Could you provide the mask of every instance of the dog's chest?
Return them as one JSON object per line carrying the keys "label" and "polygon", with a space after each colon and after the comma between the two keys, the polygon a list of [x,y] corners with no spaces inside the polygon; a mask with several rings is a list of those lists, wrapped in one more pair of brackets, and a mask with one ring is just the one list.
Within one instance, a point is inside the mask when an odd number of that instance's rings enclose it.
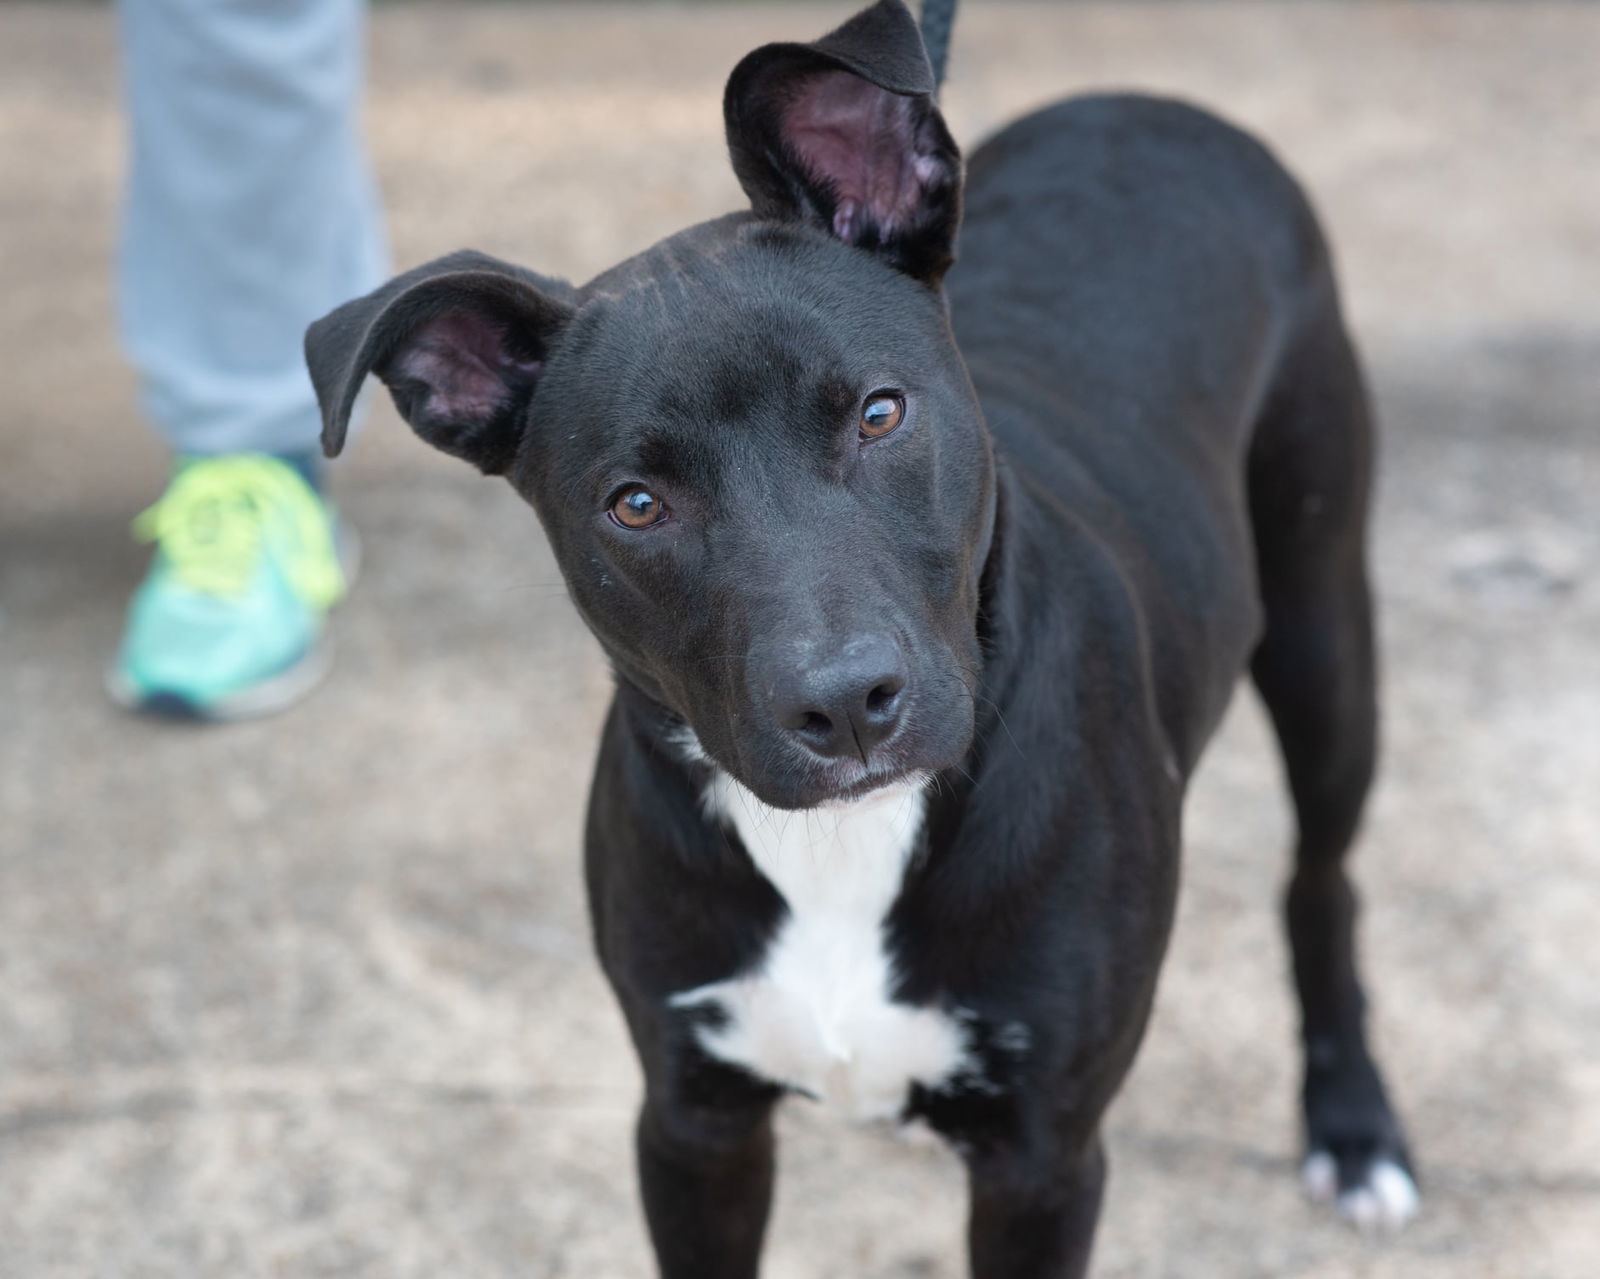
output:
{"label": "dog's chest", "polygon": [[719,775],[708,795],[708,806],[733,826],[754,862],[785,900],[788,910],[756,968],[678,995],[674,1004],[707,1012],[696,1029],[702,1047],[714,1057],[744,1067],[759,1076],[822,1099],[863,1120],[893,1118],[902,1112],[913,1083],[934,1090],[961,1072],[966,1057],[964,1025],[942,1010],[899,1003],[890,997],[895,984],[894,961],[887,948],[884,923],[895,901],[923,822],[925,796],[920,785],[890,788],[853,805],[799,812],[769,809],[732,780]]}

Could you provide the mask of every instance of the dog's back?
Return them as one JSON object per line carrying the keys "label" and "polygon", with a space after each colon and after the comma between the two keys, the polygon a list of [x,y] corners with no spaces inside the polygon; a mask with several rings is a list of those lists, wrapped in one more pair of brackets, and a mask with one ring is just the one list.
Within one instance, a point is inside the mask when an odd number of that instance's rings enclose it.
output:
{"label": "dog's back", "polygon": [[1186,771],[1220,712],[1260,626],[1246,463],[1274,386],[1306,332],[1339,324],[1327,253],[1313,214],[1296,184],[1259,142],[1211,114],[1171,100],[1133,94],[1072,98],[1025,116],[983,144],[971,157],[958,261],[948,280],[953,325],[1000,453],[1041,520],[1059,523],[1064,538],[1083,525],[1140,602],[1156,671],[1183,672],[1161,710],[1180,764]]}
{"label": "dog's back", "polygon": [[[958,265],[947,280],[957,337],[986,404],[997,406],[991,424],[1009,448],[1036,448],[1021,420],[1043,425],[1026,392],[1051,399],[1049,439],[1082,449],[1085,431],[1110,427],[1133,448],[1201,448],[1237,463],[1253,422],[1239,407],[1259,404],[1268,372],[1292,329],[1316,307],[1327,258],[1312,213],[1292,179],[1258,142],[1214,116],[1174,101],[1131,94],[1068,99],[1018,120],[978,148],[969,161]],[[1177,420],[1170,409],[1179,402],[1191,411]]]}

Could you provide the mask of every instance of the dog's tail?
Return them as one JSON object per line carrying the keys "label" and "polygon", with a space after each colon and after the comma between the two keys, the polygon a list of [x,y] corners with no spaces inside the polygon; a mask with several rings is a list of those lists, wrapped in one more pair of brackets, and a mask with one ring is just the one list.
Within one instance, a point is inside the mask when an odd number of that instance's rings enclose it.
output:
{"label": "dog's tail", "polygon": [[935,92],[944,82],[947,67],[957,0],[923,0],[920,21],[921,33],[934,76]]}

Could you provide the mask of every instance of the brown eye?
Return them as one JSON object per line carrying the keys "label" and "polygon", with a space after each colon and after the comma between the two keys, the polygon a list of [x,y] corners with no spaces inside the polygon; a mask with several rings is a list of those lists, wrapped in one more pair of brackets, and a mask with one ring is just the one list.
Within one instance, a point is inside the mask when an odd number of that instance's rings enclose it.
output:
{"label": "brown eye", "polygon": [[869,397],[862,406],[858,427],[860,435],[867,439],[881,438],[900,426],[904,416],[905,405],[902,397],[894,393],[880,392]]}
{"label": "brown eye", "polygon": [[667,507],[656,496],[640,486],[633,486],[622,491],[614,500],[609,513],[615,522],[628,529],[642,529],[658,523],[667,516]]}

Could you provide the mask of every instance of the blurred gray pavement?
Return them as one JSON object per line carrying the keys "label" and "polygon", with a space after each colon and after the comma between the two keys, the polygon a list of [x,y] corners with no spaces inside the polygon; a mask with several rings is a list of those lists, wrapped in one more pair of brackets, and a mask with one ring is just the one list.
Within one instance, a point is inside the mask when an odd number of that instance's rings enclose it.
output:
{"label": "blurred gray pavement", "polygon": [[[339,476],[337,492],[368,547],[365,577],[340,618],[337,673],[306,707],[274,721],[210,731],[133,721],[110,708],[98,680],[143,561],[125,526],[164,482],[162,450],[137,421],[110,327],[109,263],[122,150],[109,10],[36,2],[0,11],[0,877],[0,1276],[514,1276],[619,1279],[649,1273],[628,1158],[637,1073],[588,948],[578,871],[579,817],[608,676],[569,606],[536,523],[504,487],[428,451],[383,406]],[[1112,1174],[1097,1275],[1587,1279],[1600,1274],[1600,72],[1600,6],[1527,4],[1015,5],[970,0],[959,24],[947,110],[968,144],[1024,106],[1088,86],[1136,86],[1195,98],[1262,132],[1308,183],[1331,228],[1386,429],[1377,555],[1386,659],[1386,762],[1359,861],[1375,1032],[1424,1175],[1424,1215],[1395,1243],[1370,1245],[1303,1203],[1295,1181],[1293,1023],[1275,914],[1289,825],[1259,709],[1242,694],[1192,797],[1183,912],[1145,1051],[1109,1124]],[[436,3],[377,11],[370,124],[401,266],[468,244],[579,279],[682,225],[739,203],[720,144],[720,83],[741,52],[766,39],[811,37],[848,11],[844,6],[526,8]],[[945,1279],[962,1274],[960,1171],[949,1155],[846,1129],[799,1105],[789,1111],[769,1276]]]}

